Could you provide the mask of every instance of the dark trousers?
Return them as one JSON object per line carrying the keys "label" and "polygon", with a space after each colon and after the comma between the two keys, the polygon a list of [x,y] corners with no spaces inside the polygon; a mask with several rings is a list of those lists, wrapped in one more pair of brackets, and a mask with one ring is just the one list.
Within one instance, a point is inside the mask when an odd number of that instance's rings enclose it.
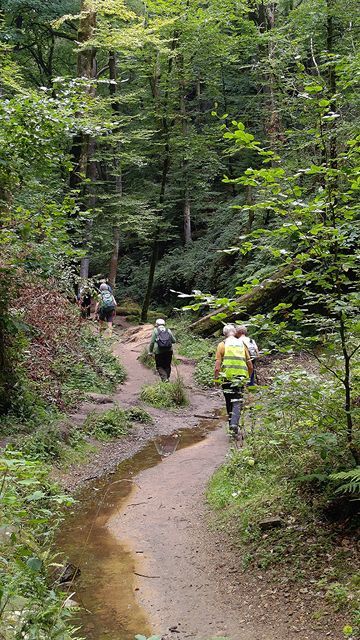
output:
{"label": "dark trousers", "polygon": [[231,428],[238,429],[239,424],[243,401],[243,386],[234,386],[231,382],[227,382],[222,384],[222,389],[224,394],[226,405],[227,412],[229,420],[229,425]]}
{"label": "dark trousers", "polygon": [[162,381],[165,381],[169,379],[171,374],[171,365],[173,353],[172,351],[168,351],[164,352],[155,354],[155,358],[156,368],[159,375]]}
{"label": "dark trousers", "polygon": [[252,358],[253,371],[250,377],[250,382],[249,380],[248,386],[254,386],[257,384],[256,381],[256,373],[255,368],[256,358],[254,358],[253,360]]}

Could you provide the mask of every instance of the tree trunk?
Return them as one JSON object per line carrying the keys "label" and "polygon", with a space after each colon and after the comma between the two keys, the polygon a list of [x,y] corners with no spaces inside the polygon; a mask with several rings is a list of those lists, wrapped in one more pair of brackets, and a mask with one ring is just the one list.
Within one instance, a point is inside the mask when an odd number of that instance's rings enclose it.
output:
{"label": "tree trunk", "polygon": [[[252,206],[254,203],[253,191],[253,187],[251,185],[247,185],[246,188],[246,192],[245,201],[247,205]],[[247,233],[250,233],[252,231],[252,227],[255,219],[255,214],[253,209],[250,209],[248,215]]]}
{"label": "tree trunk", "polygon": [[148,311],[150,303],[153,286],[154,279],[156,266],[158,258],[158,242],[159,241],[155,240],[153,246],[150,264],[148,280],[147,288],[145,296],[143,303],[141,314],[141,322],[146,323],[148,315]]}
{"label": "tree trunk", "polygon": [[190,325],[190,329],[193,333],[204,336],[212,335],[223,326],[223,319],[214,319],[219,313],[227,313],[226,322],[241,321],[248,317],[252,314],[259,311],[262,307],[270,302],[276,302],[280,297],[286,287],[285,277],[291,274],[296,267],[296,260],[280,269],[271,276],[255,287],[248,293],[241,296],[236,300],[237,306],[237,311],[229,310],[226,306],[214,310]]}
{"label": "tree trunk", "polygon": [[116,279],[118,264],[119,255],[120,237],[120,229],[118,226],[114,226],[113,231],[113,245],[112,254],[110,259],[108,280],[113,289],[116,284]]}
{"label": "tree trunk", "polygon": [[[96,202],[95,188],[94,184],[96,179],[96,165],[92,160],[95,148],[95,141],[87,134],[80,134],[73,142],[73,168],[70,178],[70,186],[81,191],[82,207],[90,210],[94,209]],[[89,80],[84,90],[93,97],[97,91],[94,81],[96,77],[96,52],[94,47],[90,46],[79,50],[77,58],[77,77]],[[80,44],[86,44],[90,39],[96,26],[96,13],[88,5],[88,0],[82,0],[80,10],[83,14],[80,20],[77,39]],[[87,279],[89,274],[90,249],[93,221],[90,217],[85,225],[82,245],[86,253],[81,261],[80,270],[81,279]]]}
{"label": "tree trunk", "polygon": [[[160,119],[162,126],[162,135],[165,141],[160,190],[159,199],[159,205],[162,206],[164,202],[166,185],[168,174],[170,167],[170,150],[169,127],[167,115],[167,111],[169,94],[169,81],[173,63],[173,56],[171,55],[168,60],[167,77],[166,86],[164,96],[164,102],[162,108],[162,115]],[[159,251],[159,241],[156,235],[154,241],[149,271],[147,288],[142,307],[141,316],[141,322],[147,322],[148,313],[154,281],[155,272]],[[157,64],[154,77],[150,79],[150,84],[156,107],[161,109],[159,102],[159,88],[160,70]],[[172,53],[176,47],[178,34],[175,30],[171,49]]]}
{"label": "tree trunk", "polygon": [[[188,182],[188,161],[185,156],[182,161],[183,175],[185,185],[184,192],[183,215],[184,243],[186,245],[192,242],[191,204]],[[187,144],[189,133],[189,126],[186,108],[186,97],[185,99],[186,91],[185,82],[183,76],[183,60],[182,56],[179,56],[180,64],[180,74],[181,78],[180,83],[180,109],[182,132],[185,145]]]}
{"label": "tree trunk", "polygon": [[184,225],[184,235],[185,245],[189,245],[192,241],[191,218],[191,205],[188,193],[188,191],[186,190],[184,202],[184,209],[183,213]]}
{"label": "tree trunk", "polygon": [[[119,258],[120,236],[120,228],[119,224],[115,224],[113,228],[113,243],[112,254],[110,259],[108,280],[111,286],[114,288],[116,284],[116,280]],[[109,91],[110,95],[113,99],[111,104],[115,117],[119,115],[120,111],[120,107],[119,102],[115,99],[117,91],[117,80],[116,53],[113,51],[109,51],[109,80],[110,78]],[[120,143],[117,143],[115,150],[113,162],[114,185],[116,198],[119,202],[119,209],[123,190],[121,165],[120,156],[121,151],[120,147]]]}
{"label": "tree trunk", "polygon": [[[92,158],[93,158],[95,150],[95,143],[94,139],[90,139],[87,148],[87,167],[86,176],[88,181],[87,208],[91,212],[95,209],[96,203],[96,197],[95,186],[97,174],[96,163]],[[92,246],[91,242],[92,238],[93,218],[91,217],[86,220],[83,238],[82,248],[85,252],[85,254],[81,260],[80,269],[80,278],[83,280],[87,280],[89,276],[90,257]]]}

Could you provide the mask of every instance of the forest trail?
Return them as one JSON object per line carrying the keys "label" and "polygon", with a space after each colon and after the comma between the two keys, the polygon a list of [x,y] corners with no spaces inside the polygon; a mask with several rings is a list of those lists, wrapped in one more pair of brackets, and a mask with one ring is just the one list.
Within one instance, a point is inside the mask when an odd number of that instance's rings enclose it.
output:
{"label": "forest trail", "polygon": [[[149,409],[155,421],[149,433],[133,436],[121,445],[116,443],[106,445],[93,464],[102,465],[109,456],[124,461],[113,475],[100,478],[79,496],[80,510],[75,518],[76,524],[68,524],[64,531],[63,548],[74,565],[84,555],[84,539],[88,546],[77,596],[88,612],[82,619],[87,640],[103,639],[117,640],[120,630],[124,639],[132,638],[137,633],[157,633],[164,638],[205,640],[222,636],[235,640],[324,639],[329,637],[329,629],[314,627],[309,615],[311,604],[302,599],[295,604],[291,589],[287,588],[285,593],[258,569],[243,575],[239,550],[231,549],[227,537],[209,529],[210,514],[204,495],[208,481],[218,466],[224,461],[229,445],[222,421],[203,420],[202,433],[190,428],[200,421],[193,414],[210,413],[221,407],[220,395],[193,389],[190,408],[174,411]],[[125,332],[115,348],[128,372],[128,380],[114,396],[115,401],[128,406],[138,403],[142,383],[155,381],[154,373],[140,364],[137,358],[147,339],[150,327],[132,332]],[[157,435],[167,435],[184,428],[187,435],[173,455],[161,458],[154,445]],[[192,367],[182,362],[179,368],[188,385],[192,387]],[[89,526],[92,534],[86,537]]]}

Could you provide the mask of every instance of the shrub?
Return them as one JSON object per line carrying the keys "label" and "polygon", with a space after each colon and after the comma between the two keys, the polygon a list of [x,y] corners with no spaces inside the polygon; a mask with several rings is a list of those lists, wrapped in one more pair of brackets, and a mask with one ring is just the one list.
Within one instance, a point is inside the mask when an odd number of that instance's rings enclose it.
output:
{"label": "shrub", "polygon": [[128,417],[130,421],[139,422],[145,424],[151,424],[153,421],[152,417],[145,410],[140,407],[135,406],[131,408],[126,410],[125,412]]}
{"label": "shrub", "polygon": [[84,329],[81,334],[80,343],[81,349],[76,359],[72,354],[65,354],[58,359],[53,367],[54,371],[62,383],[62,390],[69,396],[69,392],[73,391],[94,392],[105,393],[113,391],[117,385],[122,383],[126,378],[126,373],[124,368],[117,358],[111,352],[107,344],[88,329]]}
{"label": "shrub", "polygon": [[73,503],[72,499],[61,494],[48,480],[48,473],[42,462],[27,459],[19,452],[6,450],[0,459],[0,482],[2,497],[0,508],[0,519],[2,526],[2,556],[0,566],[1,577],[0,610],[0,637],[9,639],[18,638],[33,638],[39,640],[72,640],[75,632],[69,625],[70,611],[64,606],[65,596],[56,587],[50,577],[51,565],[55,559],[49,549],[54,539],[55,533],[62,519],[64,507]]}
{"label": "shrub", "polygon": [[184,384],[181,378],[179,376],[175,382],[160,382],[154,385],[145,385],[141,391],[141,399],[145,402],[157,408],[174,408],[188,405],[189,401],[187,395]]}
{"label": "shrub", "polygon": [[85,432],[99,440],[108,440],[112,438],[117,438],[127,434],[132,424],[126,411],[118,407],[115,407],[100,414],[93,413],[88,416],[83,426]]}
{"label": "shrub", "polygon": [[129,299],[125,299],[118,303],[116,311],[117,315],[124,316],[132,316],[139,317],[141,312],[141,308],[139,304]]}
{"label": "shrub", "polygon": [[213,387],[214,383],[214,358],[208,358],[198,362],[195,368],[194,375],[195,382],[202,387],[209,388]]}
{"label": "shrub", "polygon": [[[332,558],[332,581],[337,583],[336,592],[338,600],[343,593],[343,586],[352,574],[355,560],[351,553],[345,555],[336,537],[337,529],[331,522],[341,518],[350,538],[356,525],[347,519],[346,508],[336,511],[332,508],[336,486],[333,481],[347,483],[338,489],[342,494],[341,499],[349,504],[358,485],[358,473],[355,469],[349,473],[335,473],[352,464],[346,438],[346,416],[342,406],[341,392],[335,382],[304,371],[278,374],[269,388],[259,390],[256,398],[244,413],[244,421],[248,431],[245,447],[231,451],[228,461],[214,475],[208,488],[208,501],[219,512],[219,522],[229,530],[242,548],[242,555],[247,563],[266,568],[276,563],[281,565],[291,579],[318,578],[328,565],[328,553]],[[276,522],[275,527],[267,529],[266,523],[269,518]]]}
{"label": "shrub", "polygon": [[60,431],[57,425],[49,423],[49,425],[40,427],[31,435],[23,437],[17,441],[17,445],[21,450],[25,456],[28,456],[36,460],[41,460],[46,462],[51,461],[56,461],[60,459],[63,447],[63,443]]}

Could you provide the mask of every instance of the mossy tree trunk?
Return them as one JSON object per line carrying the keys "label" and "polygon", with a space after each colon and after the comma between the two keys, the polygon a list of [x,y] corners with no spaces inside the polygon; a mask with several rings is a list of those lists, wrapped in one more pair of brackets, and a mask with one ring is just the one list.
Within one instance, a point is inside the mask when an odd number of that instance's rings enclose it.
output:
{"label": "mossy tree trunk", "polygon": [[222,307],[215,310],[190,325],[190,330],[194,333],[203,336],[207,336],[212,335],[223,326],[224,321],[216,318],[219,313],[227,313],[226,322],[242,321],[251,315],[258,312],[271,301],[271,303],[276,303],[280,298],[286,286],[286,277],[290,275],[294,271],[296,264],[294,261],[280,269],[271,276],[252,289],[252,291],[241,296],[236,301],[236,310],[231,310],[227,307]]}

